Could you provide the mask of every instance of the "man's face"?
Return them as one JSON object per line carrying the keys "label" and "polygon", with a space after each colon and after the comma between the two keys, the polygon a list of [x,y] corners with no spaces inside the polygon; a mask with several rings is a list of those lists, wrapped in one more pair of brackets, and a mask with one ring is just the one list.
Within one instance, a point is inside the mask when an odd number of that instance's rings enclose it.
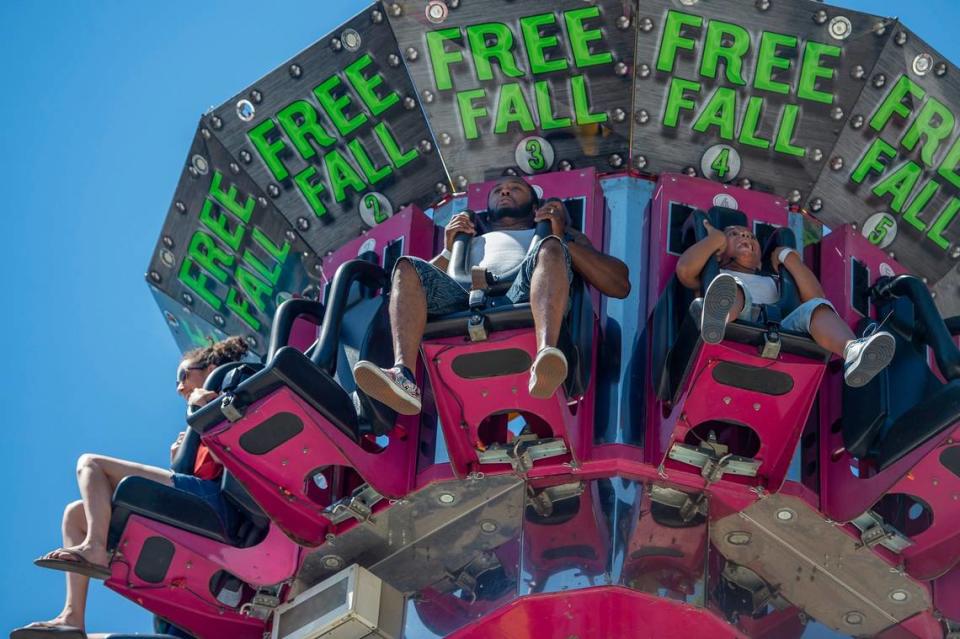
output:
{"label": "man's face", "polygon": [[748,228],[741,226],[728,226],[724,230],[727,240],[727,245],[723,257],[727,260],[731,260],[743,267],[751,269],[759,268],[761,260],[760,246],[756,237]]}
{"label": "man's face", "polygon": [[511,177],[503,179],[491,189],[488,199],[488,210],[494,220],[506,217],[518,218],[531,217],[533,213],[532,207],[533,201],[531,187],[523,180]]}

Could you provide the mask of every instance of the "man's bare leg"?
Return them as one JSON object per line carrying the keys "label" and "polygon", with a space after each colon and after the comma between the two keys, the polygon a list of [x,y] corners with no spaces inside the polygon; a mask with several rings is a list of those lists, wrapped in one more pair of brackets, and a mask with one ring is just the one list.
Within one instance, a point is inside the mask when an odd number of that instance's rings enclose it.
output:
{"label": "man's bare leg", "polygon": [[561,326],[568,302],[570,285],[566,273],[566,258],[560,240],[548,238],[540,245],[537,262],[531,280],[531,309],[534,319],[538,350],[556,346]]}
{"label": "man's bare leg", "polygon": [[399,260],[394,270],[389,311],[395,360],[396,366],[403,366],[414,372],[420,345],[426,325],[427,309],[425,292],[416,269],[407,260]]}

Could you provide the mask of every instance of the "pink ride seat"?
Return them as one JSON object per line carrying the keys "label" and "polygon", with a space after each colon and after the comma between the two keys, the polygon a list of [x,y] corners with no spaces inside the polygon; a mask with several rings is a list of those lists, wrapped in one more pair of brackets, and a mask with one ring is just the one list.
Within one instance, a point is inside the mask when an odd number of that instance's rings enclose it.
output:
{"label": "pink ride seat", "polygon": [[228,473],[223,473],[222,488],[228,507],[228,518],[224,522],[208,503],[193,494],[138,477],[128,477],[120,482],[115,493],[107,547],[114,552],[107,586],[173,624],[201,638],[225,636],[259,639],[266,628],[264,618],[248,613],[255,596],[277,599],[278,604],[286,594],[285,583],[296,573],[301,550],[276,528]]}
{"label": "pink ride seat", "polygon": [[[801,302],[795,283],[784,268],[779,277],[780,302],[763,306],[758,321],[737,320],[727,326],[724,341],[716,345],[704,343],[700,335],[700,301],[673,276],[658,302],[652,318],[651,344],[653,384],[659,399],[651,415],[650,460],[670,468],[691,470],[696,467],[708,481],[727,480],[778,489],[785,477],[831,353],[818,346],[808,335],[781,330],[778,323]],[[715,205],[707,214],[694,210],[684,223],[684,248],[705,237],[704,218],[720,231],[730,225],[751,227],[745,213]],[[763,245],[765,270],[769,273],[769,256],[777,246],[797,246],[791,230],[782,227],[772,232]],[[719,270],[717,260],[711,257],[701,275],[702,295]]]}
{"label": "pink ride seat", "polygon": [[[342,265],[335,275],[325,310],[319,303],[291,305],[291,300],[280,306],[272,329],[282,334],[271,342],[275,349],[263,370],[248,378],[190,417],[189,423],[222,462],[250,492],[254,500],[292,538],[303,545],[320,545],[328,534],[334,534],[388,505],[388,498],[402,498],[413,486],[416,457],[417,421],[408,419],[398,423],[394,412],[356,390],[351,370],[356,359],[367,359],[386,366],[391,360],[386,298],[372,294],[387,283],[386,275],[378,265],[355,259]],[[319,340],[306,354],[285,345],[283,334],[296,315],[310,313],[323,324]]]}

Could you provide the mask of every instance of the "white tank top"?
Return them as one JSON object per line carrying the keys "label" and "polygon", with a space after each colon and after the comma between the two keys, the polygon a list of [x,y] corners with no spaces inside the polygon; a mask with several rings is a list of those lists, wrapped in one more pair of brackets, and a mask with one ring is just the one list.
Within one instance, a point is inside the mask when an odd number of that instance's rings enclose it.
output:
{"label": "white tank top", "polygon": [[735,271],[724,269],[720,269],[720,273],[726,273],[736,277],[743,282],[744,287],[748,290],[753,304],[774,304],[779,301],[779,292],[773,277]]}
{"label": "white tank top", "polygon": [[484,268],[493,275],[498,276],[509,271],[521,263],[525,256],[536,229],[531,229],[507,231],[491,231],[472,239],[470,246],[469,263],[471,267],[479,266]]}

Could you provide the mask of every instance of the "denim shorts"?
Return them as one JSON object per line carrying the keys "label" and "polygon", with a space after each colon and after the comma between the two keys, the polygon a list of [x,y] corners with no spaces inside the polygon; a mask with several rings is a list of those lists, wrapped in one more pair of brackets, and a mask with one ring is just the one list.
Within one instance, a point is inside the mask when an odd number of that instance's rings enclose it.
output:
{"label": "denim shorts", "polygon": [[[426,295],[428,317],[436,317],[469,309],[469,292],[444,272],[429,262],[412,256],[403,256],[397,261],[406,260],[417,270]],[[540,240],[533,251],[529,252],[522,262],[521,267],[509,290],[502,296],[491,298],[492,305],[529,302],[532,277],[537,263],[540,248],[543,242],[549,239],[560,239],[556,236],[549,236]],[[572,262],[565,242],[560,240],[565,257],[568,284],[573,282]]]}
{"label": "denim shorts", "polygon": [[222,494],[219,480],[204,480],[188,474],[174,473],[172,479],[174,488],[195,495],[207,503],[215,512],[224,526],[228,526],[231,520],[230,511]]}
{"label": "denim shorts", "polygon": [[[821,306],[828,306],[836,312],[835,308],[831,302],[824,298],[813,298],[801,304],[780,321],[780,329],[810,335],[810,321],[815,310]],[[754,306],[749,289],[741,279],[732,275],[744,297],[744,316],[752,321],[757,321],[760,310],[760,306]]]}

